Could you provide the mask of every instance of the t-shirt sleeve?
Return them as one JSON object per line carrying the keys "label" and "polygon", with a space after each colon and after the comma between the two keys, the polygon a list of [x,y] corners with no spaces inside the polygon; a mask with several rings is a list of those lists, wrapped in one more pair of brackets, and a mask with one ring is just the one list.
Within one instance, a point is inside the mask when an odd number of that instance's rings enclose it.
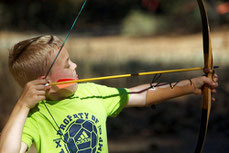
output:
{"label": "t-shirt sleeve", "polygon": [[37,140],[38,134],[37,127],[36,123],[37,122],[30,117],[27,117],[26,122],[24,126],[23,132],[22,135],[22,142],[26,143],[28,147],[27,152],[36,138]]}
{"label": "t-shirt sleeve", "polygon": [[115,88],[109,87],[102,85],[96,85],[96,89],[97,88],[99,93],[102,97],[102,101],[103,105],[104,106],[106,110],[107,116],[111,116],[114,117],[118,115],[120,113],[127,103],[129,98],[128,89],[124,88]]}

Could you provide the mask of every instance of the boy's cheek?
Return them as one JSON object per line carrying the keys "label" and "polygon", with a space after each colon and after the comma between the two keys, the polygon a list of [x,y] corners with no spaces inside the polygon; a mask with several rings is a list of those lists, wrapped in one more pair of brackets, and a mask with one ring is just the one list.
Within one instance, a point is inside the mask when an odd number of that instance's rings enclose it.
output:
{"label": "boy's cheek", "polygon": [[73,74],[65,71],[61,71],[61,72],[52,73],[51,78],[52,81],[55,82],[56,82],[61,79],[74,79],[73,76]]}

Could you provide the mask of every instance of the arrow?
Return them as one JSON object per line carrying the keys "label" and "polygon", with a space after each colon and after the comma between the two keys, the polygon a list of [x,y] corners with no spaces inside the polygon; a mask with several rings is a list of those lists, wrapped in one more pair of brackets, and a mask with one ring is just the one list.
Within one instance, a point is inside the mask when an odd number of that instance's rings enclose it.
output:
{"label": "arrow", "polygon": [[[172,73],[179,72],[196,71],[200,70],[204,70],[204,68],[202,67],[197,67],[195,68],[190,68],[180,69],[166,70],[156,71],[144,72],[129,74],[116,75],[100,77],[91,78],[75,80],[71,79],[72,80],[68,79],[61,79],[64,80],[71,80],[69,81],[64,81],[54,82],[47,84],[46,85],[46,86],[50,86],[66,84],[70,84],[84,82],[88,82],[102,80],[114,79],[123,78],[138,76],[152,75],[157,74]],[[214,66],[214,69],[219,68],[218,66]]]}

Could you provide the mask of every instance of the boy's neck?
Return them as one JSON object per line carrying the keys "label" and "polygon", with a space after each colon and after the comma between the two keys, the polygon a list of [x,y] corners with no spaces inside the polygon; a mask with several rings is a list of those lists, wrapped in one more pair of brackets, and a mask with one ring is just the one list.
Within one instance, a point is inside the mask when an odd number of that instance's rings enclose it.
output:
{"label": "boy's neck", "polygon": [[59,101],[67,98],[73,95],[75,93],[70,92],[67,90],[60,90],[56,92],[48,93],[46,95],[46,99],[50,101]]}
{"label": "boy's neck", "polygon": [[67,97],[63,97],[59,95],[51,95],[53,96],[50,95],[48,96],[46,96],[46,100],[51,101],[59,101],[65,99]]}

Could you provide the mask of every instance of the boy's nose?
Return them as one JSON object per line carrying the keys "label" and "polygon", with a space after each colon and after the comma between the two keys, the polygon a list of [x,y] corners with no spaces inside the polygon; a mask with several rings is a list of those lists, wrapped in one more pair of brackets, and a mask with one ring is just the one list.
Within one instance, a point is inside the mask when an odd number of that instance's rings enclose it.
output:
{"label": "boy's nose", "polygon": [[73,70],[75,70],[77,67],[76,63],[72,62],[73,66]]}

